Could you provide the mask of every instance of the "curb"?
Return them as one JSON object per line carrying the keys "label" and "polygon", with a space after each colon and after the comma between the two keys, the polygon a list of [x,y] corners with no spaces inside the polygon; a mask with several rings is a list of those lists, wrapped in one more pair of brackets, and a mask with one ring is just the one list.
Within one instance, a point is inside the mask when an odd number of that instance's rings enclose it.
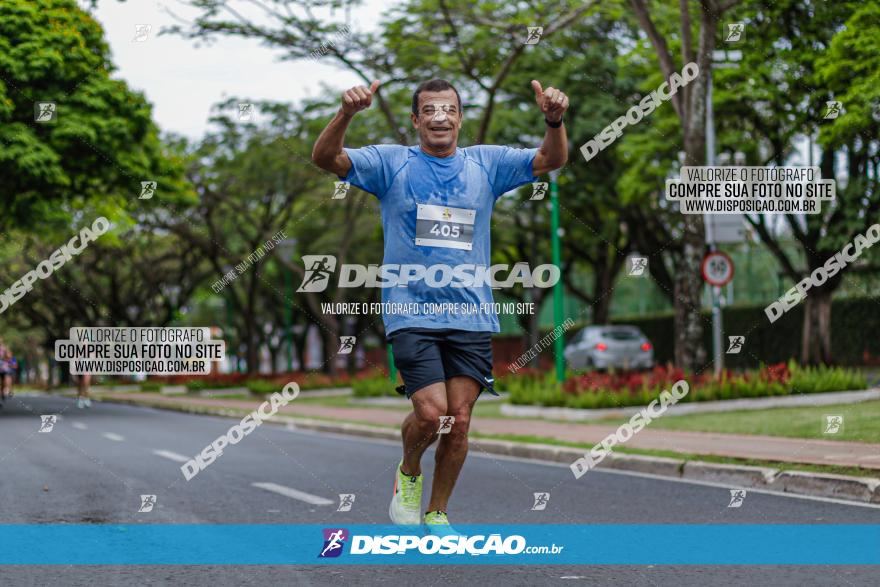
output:
{"label": "curb", "polygon": [[681,478],[727,484],[740,487],[763,488],[772,487],[773,480],[780,472],[776,469],[764,467],[710,463],[698,461],[689,461],[684,464]]}
{"label": "curb", "polygon": [[[861,477],[800,471],[781,471],[773,468],[691,461],[673,458],[617,453],[612,452],[599,464],[598,468],[643,473],[679,479],[709,482],[728,485],[732,488],[759,488],[784,493],[832,498],[859,503],[880,504],[880,478]],[[584,449],[569,447],[479,438],[471,438],[470,442],[474,447],[487,453],[569,464],[584,455]],[[335,422],[300,417],[278,416],[267,422],[285,426],[292,430],[298,429],[390,440],[400,440],[401,430],[362,424]],[[113,398],[104,401],[191,413],[235,418],[244,416],[247,411],[203,406],[183,406]]]}
{"label": "curb", "polygon": [[821,496],[868,503],[880,503],[880,479],[872,478],[860,478],[841,475],[808,473],[797,471],[784,471],[779,473],[769,487],[778,491]]}

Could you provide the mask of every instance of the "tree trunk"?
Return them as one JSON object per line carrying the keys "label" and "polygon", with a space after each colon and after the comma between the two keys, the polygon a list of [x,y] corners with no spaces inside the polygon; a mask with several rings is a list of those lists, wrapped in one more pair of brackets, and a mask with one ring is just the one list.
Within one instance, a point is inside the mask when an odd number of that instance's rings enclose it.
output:
{"label": "tree trunk", "polygon": [[600,325],[609,324],[614,279],[619,271],[620,265],[614,255],[609,253],[607,247],[600,245],[600,251],[593,269],[594,273],[593,298],[591,304],[592,315],[591,320],[592,324]]}
{"label": "tree trunk", "polygon": [[701,290],[702,290],[701,265],[704,254],[704,229],[701,215],[687,215],[684,221],[683,252],[675,276],[675,363],[683,369],[693,372],[705,363],[705,350],[702,343]]}
{"label": "tree trunk", "polygon": [[832,297],[831,292],[823,290],[811,292],[804,302],[804,310],[801,345],[801,363],[815,365],[832,363],[831,342],[831,319]]}
{"label": "tree trunk", "polygon": [[245,330],[244,334],[246,373],[250,375],[259,372],[259,343],[256,334],[256,322],[253,315],[250,312],[245,318]]}
{"label": "tree trunk", "polygon": [[326,316],[320,321],[323,326],[320,330],[323,344],[323,369],[325,373],[331,376],[335,376],[337,372],[337,368],[336,361],[340,346],[340,332],[339,321],[330,316]]}

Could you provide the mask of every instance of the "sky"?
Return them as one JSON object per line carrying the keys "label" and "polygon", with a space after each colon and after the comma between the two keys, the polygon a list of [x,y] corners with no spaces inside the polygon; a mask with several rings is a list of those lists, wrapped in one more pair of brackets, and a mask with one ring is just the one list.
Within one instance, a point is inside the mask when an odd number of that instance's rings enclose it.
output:
{"label": "sky", "polygon": [[[143,92],[154,108],[153,116],[162,131],[172,131],[194,139],[201,137],[208,129],[212,106],[232,96],[255,100],[271,100],[295,103],[304,98],[317,96],[322,93],[322,84],[341,90],[362,82],[354,75],[334,66],[330,56],[315,61],[308,59],[280,62],[278,51],[261,46],[259,41],[220,36],[212,46],[197,47],[196,41],[169,34],[159,35],[160,30],[177,22],[169,11],[182,18],[190,19],[199,13],[177,0],[129,0],[125,3],[114,0],[99,0],[97,8],[91,12],[104,28],[107,41],[111,48],[111,59],[117,68],[112,77],[125,80],[131,89]],[[392,4],[392,0],[364,0],[363,5],[351,14],[354,31],[372,30],[377,27],[381,13]],[[144,41],[135,42],[136,25],[150,25],[151,29]],[[255,14],[246,1],[232,3],[246,14]],[[344,23],[344,13],[338,9],[331,21]],[[331,18],[329,11],[316,11],[317,15]],[[80,6],[88,9],[87,2],[80,0]]]}

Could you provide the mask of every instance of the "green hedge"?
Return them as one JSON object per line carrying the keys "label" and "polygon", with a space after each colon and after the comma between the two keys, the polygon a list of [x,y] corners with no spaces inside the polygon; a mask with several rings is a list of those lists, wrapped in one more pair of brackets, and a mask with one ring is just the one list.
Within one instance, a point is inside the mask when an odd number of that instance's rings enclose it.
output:
{"label": "green hedge", "polygon": [[399,397],[404,397],[396,392],[396,387],[401,383],[392,384],[388,376],[383,375],[352,381],[353,396],[362,398],[369,397],[380,397],[384,396]]}
{"label": "green hedge", "polygon": [[[738,354],[725,355],[725,365],[730,368],[755,368],[761,363],[771,364],[800,358],[801,332],[803,316],[803,302],[771,324],[764,313],[765,306],[731,306],[723,310],[724,345],[728,344],[726,336],[743,334],[747,337],[743,351]],[[831,315],[832,327],[832,350],[835,363],[842,365],[865,365],[864,356],[866,352],[875,360],[880,356],[880,338],[874,333],[880,322],[880,301],[873,298],[847,298],[833,301]],[[672,313],[647,317],[615,318],[613,322],[619,324],[631,324],[640,327],[654,346],[655,360],[658,364],[672,362],[674,358],[674,319]],[[711,353],[711,314],[703,312],[703,330],[704,344],[707,354]]]}

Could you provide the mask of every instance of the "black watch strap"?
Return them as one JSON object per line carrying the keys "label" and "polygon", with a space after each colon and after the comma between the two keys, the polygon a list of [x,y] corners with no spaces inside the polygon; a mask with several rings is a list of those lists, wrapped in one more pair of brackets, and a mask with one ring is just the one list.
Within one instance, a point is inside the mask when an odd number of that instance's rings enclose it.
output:
{"label": "black watch strap", "polygon": [[548,120],[545,117],[545,122],[549,127],[554,128],[558,128],[562,126],[563,122],[562,118],[561,120],[557,122],[552,122]]}

